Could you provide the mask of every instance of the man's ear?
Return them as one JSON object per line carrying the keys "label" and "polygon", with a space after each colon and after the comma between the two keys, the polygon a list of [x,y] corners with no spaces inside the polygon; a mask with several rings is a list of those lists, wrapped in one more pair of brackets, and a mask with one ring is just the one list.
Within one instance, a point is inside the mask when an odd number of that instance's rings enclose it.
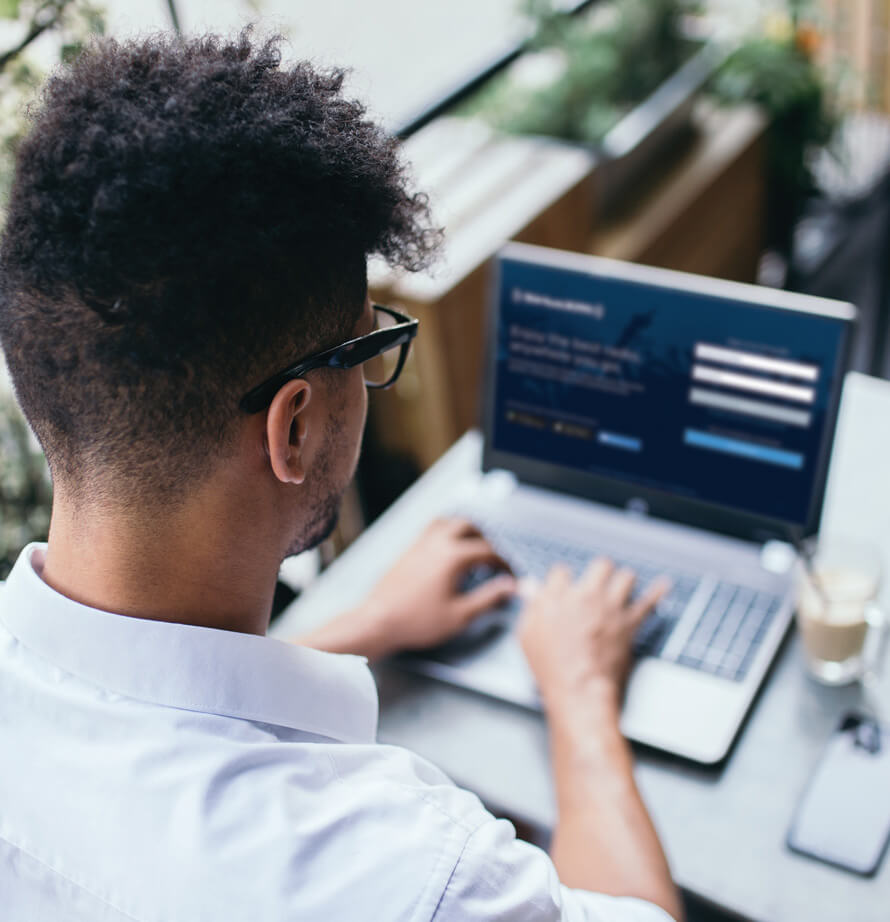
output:
{"label": "man's ear", "polygon": [[303,379],[294,379],[285,384],[276,394],[269,407],[266,418],[265,436],[271,467],[277,479],[283,483],[300,484],[305,480],[306,472],[304,448],[309,432],[308,415],[305,411],[312,397],[312,386]]}

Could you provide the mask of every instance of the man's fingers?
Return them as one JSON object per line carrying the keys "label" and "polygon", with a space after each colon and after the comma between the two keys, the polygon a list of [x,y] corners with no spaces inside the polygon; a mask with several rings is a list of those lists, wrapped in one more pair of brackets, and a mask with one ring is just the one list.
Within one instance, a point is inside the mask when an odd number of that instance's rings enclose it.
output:
{"label": "man's fingers", "polygon": [[517,580],[517,593],[523,601],[528,601],[536,596],[541,589],[542,583],[533,576],[527,575]]}
{"label": "man's fingers", "polygon": [[452,517],[439,520],[443,529],[449,534],[457,538],[470,537],[481,537],[481,533],[476,525],[468,519],[460,517]]}
{"label": "man's fingers", "polygon": [[511,572],[509,564],[498,554],[487,540],[481,537],[463,539],[454,545],[454,558],[460,568],[465,569],[473,566],[485,564],[495,569]]}
{"label": "man's fingers", "polygon": [[562,589],[571,585],[573,577],[571,569],[565,564],[557,563],[551,567],[546,577],[544,585],[545,590],[553,590]]}
{"label": "man's fingers", "polygon": [[509,574],[501,574],[486,581],[476,588],[460,597],[456,603],[458,610],[460,621],[466,623],[485,611],[495,608],[511,599],[517,591],[517,580]]}
{"label": "man's fingers", "polygon": [[607,558],[603,557],[599,557],[590,562],[579,579],[579,583],[585,591],[599,591],[604,588],[614,568],[613,563]]}
{"label": "man's fingers", "polygon": [[641,623],[664,596],[670,591],[673,583],[666,577],[660,577],[653,582],[646,589],[628,609],[632,623]]}
{"label": "man's fingers", "polygon": [[613,605],[617,607],[624,607],[631,595],[636,579],[635,573],[630,569],[626,567],[622,568],[614,572],[607,585],[606,594],[608,601]]}

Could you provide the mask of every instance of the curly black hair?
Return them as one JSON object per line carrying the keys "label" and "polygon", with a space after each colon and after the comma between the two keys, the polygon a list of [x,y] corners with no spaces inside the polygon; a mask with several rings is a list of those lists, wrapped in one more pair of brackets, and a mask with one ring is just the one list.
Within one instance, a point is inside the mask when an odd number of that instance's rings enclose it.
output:
{"label": "curly black hair", "polygon": [[343,71],[321,71],[305,63],[282,68],[278,39],[256,41],[248,29],[235,39],[157,36],[131,41],[100,40],[49,80],[21,147],[0,252],[0,337],[20,404],[46,452],[53,473],[72,485],[116,483],[113,493],[178,496],[211,454],[224,455],[239,416],[238,400],[248,389],[300,355],[348,337],[363,308],[367,256],[377,254],[411,271],[426,263],[437,242],[424,197],[411,193],[396,142],[366,118],[363,106],[342,96]]}

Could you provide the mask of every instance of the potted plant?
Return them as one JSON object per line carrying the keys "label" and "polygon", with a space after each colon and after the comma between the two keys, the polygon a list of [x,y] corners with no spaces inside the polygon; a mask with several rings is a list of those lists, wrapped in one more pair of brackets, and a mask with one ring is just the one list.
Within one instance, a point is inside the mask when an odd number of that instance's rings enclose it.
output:
{"label": "potted plant", "polygon": [[603,0],[572,15],[554,8],[551,0],[529,0],[526,6],[534,27],[526,52],[457,107],[456,114],[483,119],[498,130],[509,133],[543,135],[595,147],[601,157],[601,196],[597,207],[607,211],[637,177],[689,133],[693,101],[727,56],[721,45],[689,37],[683,24],[698,5],[682,0]]}
{"label": "potted plant", "polygon": [[820,38],[818,31],[806,21],[806,3],[790,2],[786,14],[774,13],[764,22],[761,30],[743,41],[728,59],[715,78],[711,91],[723,102],[754,101],[760,105],[769,119],[767,139],[767,228],[766,245],[786,257],[790,254],[793,231],[807,198],[816,191],[816,183],[811,166],[813,150],[829,144],[837,124],[837,117],[824,75],[815,60]]}
{"label": "potted plant", "polygon": [[[84,0],[0,0],[0,21],[6,26],[2,34],[10,36],[8,47],[0,49],[0,222],[12,176],[16,146],[26,128],[26,106],[36,93],[44,74],[39,58],[31,53],[36,43],[49,36],[55,41],[56,56],[66,60],[77,54],[88,36],[104,31],[104,18],[99,8]],[[41,451],[15,401],[0,359],[0,581],[6,577],[20,550],[30,541],[46,539],[49,525],[52,491],[47,465]]]}
{"label": "potted plant", "polygon": [[46,539],[49,525],[52,491],[48,470],[42,453],[5,383],[0,389],[0,580],[6,577],[21,549],[30,541]]}

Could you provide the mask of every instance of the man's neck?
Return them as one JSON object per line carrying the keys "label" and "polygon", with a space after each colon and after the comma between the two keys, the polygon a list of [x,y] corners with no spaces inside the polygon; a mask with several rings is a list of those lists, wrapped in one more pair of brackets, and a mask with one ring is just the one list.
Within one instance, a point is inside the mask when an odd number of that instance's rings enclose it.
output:
{"label": "man's neck", "polygon": [[89,606],[129,616],[259,634],[266,632],[279,562],[275,541],[256,534],[256,523],[264,517],[244,511],[233,516],[231,497],[218,490],[199,492],[184,505],[144,521],[127,512],[84,507],[56,489],[48,549],[41,577],[61,594]]}

